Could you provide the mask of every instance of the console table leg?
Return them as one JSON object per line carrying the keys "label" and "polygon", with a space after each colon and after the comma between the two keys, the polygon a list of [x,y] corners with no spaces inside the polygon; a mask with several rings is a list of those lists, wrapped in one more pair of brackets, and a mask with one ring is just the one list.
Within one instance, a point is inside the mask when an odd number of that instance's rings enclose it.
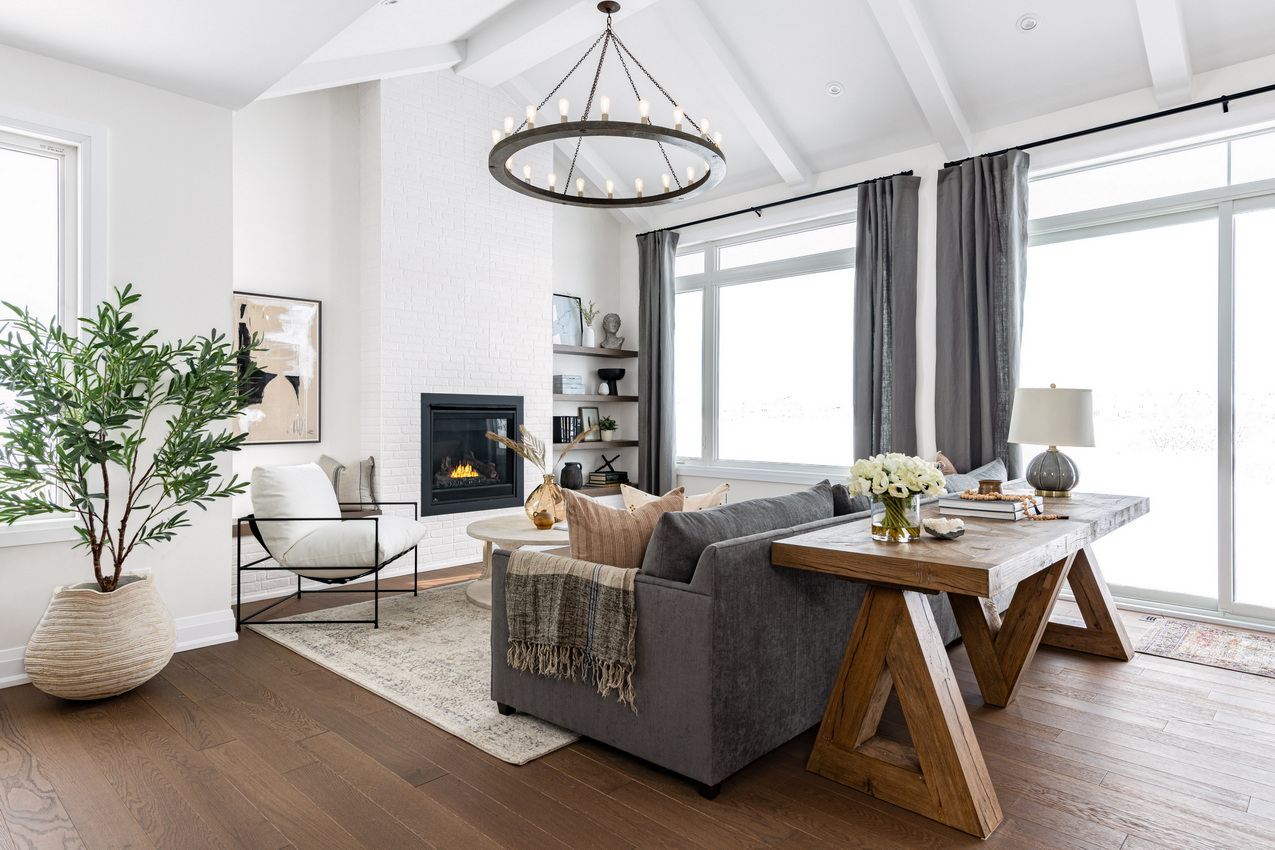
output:
{"label": "console table leg", "polygon": [[[866,591],[807,769],[830,779],[980,837],[987,838],[1003,818],[1000,807],[933,615],[923,593],[871,585]],[[892,684],[897,693],[915,748],[875,736]]]}

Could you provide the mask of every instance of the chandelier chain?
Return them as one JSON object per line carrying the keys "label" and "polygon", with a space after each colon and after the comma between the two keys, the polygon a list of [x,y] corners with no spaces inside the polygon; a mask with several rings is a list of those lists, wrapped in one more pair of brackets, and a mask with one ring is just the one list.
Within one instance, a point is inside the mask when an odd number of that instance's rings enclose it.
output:
{"label": "chandelier chain", "polygon": [[[608,14],[607,27],[603,35],[604,39],[598,63],[581,120],[588,120],[594,98],[596,93],[601,72],[610,43],[613,36],[610,17]],[[577,142],[563,190],[564,195],[570,186],[581,146],[583,136],[579,136]]]}
{"label": "chandelier chain", "polygon": [[[638,101],[642,99],[628,66],[624,59],[624,54],[629,52],[617,36],[612,35],[617,44],[617,56],[633,91],[635,97]],[[673,179],[677,182],[678,189],[682,188],[682,184],[671,164],[666,150],[662,142],[656,142]],[[629,53],[630,56],[643,72],[661,91],[672,102],[668,95],[642,66],[638,60]]]}
{"label": "chandelier chain", "polygon": [[[650,73],[636,56],[632,53],[618,36],[613,34],[612,37],[617,45],[617,53],[621,50],[631,58],[636,65],[650,81],[664,96],[673,107],[680,108],[678,104],[657,80]],[[701,129],[691,116],[683,111],[684,118],[700,133]]]}
{"label": "chandelier chain", "polygon": [[[536,108],[536,112],[543,108],[556,93],[592,52],[602,40],[606,37],[607,33],[602,33],[559,82],[539,104]],[[527,120],[525,119],[516,131],[521,131],[527,124]]]}

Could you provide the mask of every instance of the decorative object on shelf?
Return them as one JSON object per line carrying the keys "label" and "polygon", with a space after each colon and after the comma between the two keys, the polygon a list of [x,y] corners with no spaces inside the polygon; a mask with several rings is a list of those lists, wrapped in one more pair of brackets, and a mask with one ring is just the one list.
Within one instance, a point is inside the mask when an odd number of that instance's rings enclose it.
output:
{"label": "decorative object on shelf", "polygon": [[588,436],[585,437],[585,441],[601,441],[598,425],[601,418],[599,408],[595,407],[579,407],[578,411],[582,426]]}
{"label": "decorative object on shelf", "polygon": [[617,424],[615,420],[607,415],[598,419],[598,426],[602,441],[609,442],[614,439],[614,436],[617,429]]}
{"label": "decorative object on shelf", "polygon": [[245,292],[233,292],[235,334],[240,348],[246,352],[237,364],[243,394],[249,397],[249,403],[234,421],[235,433],[244,433],[251,444],[319,442],[321,409],[321,301],[265,295]]}
{"label": "decorative object on shelf", "polygon": [[621,474],[614,470],[613,464],[621,457],[618,453],[614,458],[608,459],[603,453],[598,468],[594,470],[594,474]]}
{"label": "decorative object on shelf", "polygon": [[599,467],[589,475],[589,484],[597,486],[612,486],[628,482],[627,471],[615,470],[613,464],[620,458],[619,454],[609,460],[603,453]]}
{"label": "decorative object on shelf", "polygon": [[626,370],[622,368],[602,368],[597,370],[598,377],[607,382],[606,395],[617,396],[621,394],[618,388],[617,382],[625,377]]}
{"label": "decorative object on shelf", "polygon": [[907,542],[921,536],[919,501],[921,495],[936,496],[943,494],[944,478],[933,464],[920,458],[898,453],[887,453],[859,460],[852,466],[847,488],[851,496],[866,495],[872,497],[871,535],[874,539],[887,542]]}
{"label": "decorative object on shelf", "polygon": [[244,493],[248,483],[222,477],[216,465],[221,452],[238,450],[248,435],[230,433],[218,424],[237,417],[250,400],[236,370],[254,352],[217,333],[162,344],[136,326],[129,308],[141,298],[128,285],[97,306],[95,318],[80,320],[78,334],[15,308],[0,342],[0,385],[15,393],[16,408],[0,436],[0,523],[45,514],[72,514],[82,547],[88,548],[96,581],[59,588],[26,650],[27,674],[40,690],[70,699],[94,699],[117,695],[141,684],[163,668],[176,648],[174,624],[149,577],[123,573],[124,564],[137,545],[150,546],[170,540],[188,525],[187,508]]}
{"label": "decorative object on shelf", "polygon": [[617,313],[607,313],[602,320],[602,325],[604,337],[599,346],[605,349],[619,349],[623,348],[625,338],[617,335],[621,325],[621,320]]}
{"label": "decorative object on shelf", "polygon": [[553,393],[565,395],[582,395],[586,394],[583,375],[577,375],[557,374],[553,376]]}
{"label": "decorative object on shelf", "polygon": [[[555,523],[565,521],[565,503],[550,467],[546,466],[546,448],[544,442],[533,435],[524,425],[519,425],[521,440],[516,441],[506,436],[489,431],[484,435],[489,439],[502,444],[533,464],[539,469],[543,477],[543,483],[536,487],[524,503],[524,509],[528,516],[538,528],[549,528]],[[555,465],[562,463],[565,456],[570,451],[589,434],[597,431],[595,426],[579,435],[560,452]]]}
{"label": "decorative object on shelf", "polygon": [[[716,132],[710,136],[708,120],[697,123],[651,75],[613,31],[611,15],[620,10],[620,3],[606,0],[596,7],[607,16],[605,30],[537,106],[527,105],[525,119],[515,128],[514,119],[506,116],[503,129],[492,129],[493,146],[488,155],[488,169],[496,181],[522,194],[563,204],[601,208],[656,206],[700,196],[724,180],[726,165],[721,149],[722,135]],[[604,138],[653,141],[669,170],[660,176],[660,189],[652,180],[650,193],[645,193],[642,177],[634,180],[634,195],[617,195],[613,181],[607,180],[604,193],[587,194],[585,179],[576,177],[576,158],[586,140]],[[639,121],[611,121],[611,100],[605,94],[597,98],[601,120],[590,120],[607,52],[613,49],[633,90]],[[559,121],[536,126],[540,110],[550,101],[600,44],[601,48],[591,87],[579,120],[570,121],[570,103],[565,97],[558,100]],[[543,189],[532,175],[530,165],[519,166],[517,154],[532,146],[562,142],[574,148],[571,165],[561,184],[554,173],[546,175]],[[668,102],[673,124],[672,128],[652,123],[649,101],[640,95],[630,64],[643,74]],[[683,129],[684,123],[689,123],[694,133]],[[672,160],[667,146],[674,148]]]}
{"label": "decorative object on shelf", "polygon": [[1059,389],[1052,383],[1049,388],[1016,388],[1008,440],[1013,443],[1049,446],[1047,450],[1034,458],[1027,467],[1026,480],[1036,491],[1037,495],[1064,498],[1069,497],[1079,481],[1078,470],[1071,458],[1058,450],[1057,446],[1080,447],[1094,447],[1092,389]]}
{"label": "decorative object on shelf", "polygon": [[581,301],[578,297],[561,294],[552,294],[552,322],[553,344],[578,346],[582,344],[582,318]]}
{"label": "decorative object on shelf", "polygon": [[591,299],[587,308],[582,310],[582,317],[584,326],[581,345],[585,347],[597,347],[596,336],[592,324],[598,313],[593,301]]}
{"label": "decorative object on shelf", "polygon": [[604,381],[598,386],[597,394],[604,396],[609,394],[609,387],[608,383]]}
{"label": "decorative object on shelf", "polygon": [[580,490],[583,486],[583,473],[581,463],[577,462],[565,462],[559,477],[560,483],[563,488],[573,490]]}
{"label": "decorative object on shelf", "polygon": [[965,532],[965,525],[963,520],[957,518],[931,517],[923,520],[922,524],[926,532],[937,538],[945,540],[951,540],[961,537]]}

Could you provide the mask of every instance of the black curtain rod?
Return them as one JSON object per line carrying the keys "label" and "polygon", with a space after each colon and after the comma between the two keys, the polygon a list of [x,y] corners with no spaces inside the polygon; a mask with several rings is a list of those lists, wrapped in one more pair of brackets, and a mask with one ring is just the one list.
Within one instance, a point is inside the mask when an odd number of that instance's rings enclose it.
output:
{"label": "black curtain rod", "polygon": [[[1051,144],[1174,115],[1198,109],[1221,105],[1224,113],[1229,112],[1230,101],[1275,91],[1275,84],[1265,86],[1186,105],[1065,134],[978,156],[997,156],[1005,154],[1010,150],[1025,150]],[[945,168],[955,166],[976,158],[973,156],[945,163]]]}
{"label": "black curtain rod", "polygon": [[723,219],[750,212],[754,212],[760,217],[763,210],[830,194],[854,189],[863,184],[871,182],[877,179],[887,179],[900,176],[913,176],[913,171],[909,170],[881,178],[874,178],[843,186],[820,191],[792,198],[786,199],[746,208],[673,226],[653,230],[639,235],[680,229]]}

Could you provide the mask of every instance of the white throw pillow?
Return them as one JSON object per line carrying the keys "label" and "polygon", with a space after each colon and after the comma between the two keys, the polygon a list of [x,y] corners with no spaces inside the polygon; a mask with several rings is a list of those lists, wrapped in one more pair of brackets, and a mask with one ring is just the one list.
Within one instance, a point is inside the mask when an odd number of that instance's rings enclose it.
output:
{"label": "white throw pillow", "polygon": [[[730,483],[723,483],[708,493],[685,496],[683,511],[695,511],[718,506],[724,504],[730,487]],[[627,485],[621,484],[621,491],[627,509],[632,512],[641,506],[657,500],[662,497],[652,495]]]}
{"label": "white throw pillow", "polygon": [[[419,542],[428,529],[422,524],[409,518],[394,516],[379,516],[375,522],[370,519],[349,520],[338,523],[324,523],[322,527],[308,534],[292,546],[278,562],[283,566],[302,576],[325,579],[351,577],[365,574],[377,561],[373,559],[373,544],[377,525],[379,525],[379,562],[384,561],[408,550]],[[318,566],[348,566],[354,568],[345,570],[306,570]]]}
{"label": "white throw pillow", "polygon": [[[295,466],[258,467],[253,470],[250,489],[254,515],[259,518],[312,517],[317,518],[340,517],[340,508],[328,477],[318,465],[311,463]],[[322,527],[337,524],[326,522],[262,522],[257,524],[267,548],[272,556],[281,561],[299,540]]]}

